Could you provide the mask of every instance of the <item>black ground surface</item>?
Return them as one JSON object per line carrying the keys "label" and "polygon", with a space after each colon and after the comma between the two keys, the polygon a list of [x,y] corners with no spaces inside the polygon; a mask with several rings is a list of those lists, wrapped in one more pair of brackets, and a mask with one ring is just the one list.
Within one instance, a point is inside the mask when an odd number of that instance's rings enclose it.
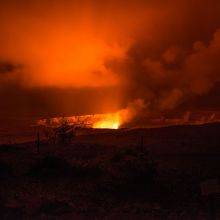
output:
{"label": "black ground surface", "polygon": [[[0,145],[0,219],[148,219],[207,219],[214,213],[216,219],[220,219],[220,212],[219,199],[217,193],[213,196],[204,195],[202,185],[208,182],[208,191],[212,192],[220,178],[220,124],[213,124],[194,126],[180,126],[150,129],[134,129],[93,131],[77,137],[69,144],[50,144],[41,142],[39,153],[35,143]],[[214,197],[214,211],[209,207]]]}

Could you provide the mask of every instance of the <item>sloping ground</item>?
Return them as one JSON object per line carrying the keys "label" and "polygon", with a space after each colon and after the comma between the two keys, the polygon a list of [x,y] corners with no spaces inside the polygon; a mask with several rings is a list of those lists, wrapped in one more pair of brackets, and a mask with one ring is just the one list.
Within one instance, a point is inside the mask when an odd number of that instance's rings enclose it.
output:
{"label": "sloping ground", "polygon": [[116,145],[121,146],[125,146],[129,145],[136,146],[140,145],[143,141],[143,145],[149,149],[153,154],[207,154],[215,154],[220,153],[220,149],[219,144],[220,140],[220,123],[212,123],[214,124],[198,125],[192,125],[174,126],[158,128],[130,129],[112,130],[103,132],[92,133],[88,135],[80,136],[79,135],[78,140],[87,143],[95,143],[104,144],[108,146],[114,146]]}
{"label": "sloping ground", "polygon": [[[49,145],[41,142],[39,154],[35,143],[12,145],[0,145],[0,219],[118,219],[185,219],[206,219],[208,215],[208,198],[203,196],[201,192],[201,183],[208,179],[219,179],[220,175],[219,141],[220,124],[211,124],[202,126],[181,126],[152,129],[140,129],[97,132],[86,136],[80,136],[70,144],[58,145]],[[216,215],[220,214],[220,205],[216,203]]]}

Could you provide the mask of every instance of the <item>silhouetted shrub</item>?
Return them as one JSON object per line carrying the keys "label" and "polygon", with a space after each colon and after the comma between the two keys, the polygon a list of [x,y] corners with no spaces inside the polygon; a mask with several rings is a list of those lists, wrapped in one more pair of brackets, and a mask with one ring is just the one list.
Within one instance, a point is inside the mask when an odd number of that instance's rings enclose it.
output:
{"label": "silhouetted shrub", "polygon": [[28,173],[28,175],[32,177],[43,178],[54,178],[65,177],[71,174],[71,167],[69,163],[65,160],[54,156],[46,156],[46,157],[37,162],[33,167],[31,167]]}
{"label": "silhouetted shrub", "polygon": [[46,138],[46,142],[50,143],[51,144],[58,144],[62,145],[69,144],[72,142],[75,137],[75,135],[76,127],[69,124],[69,122],[64,118],[63,118],[59,125],[54,127],[49,121],[49,126],[45,126],[43,130],[44,134]]}
{"label": "silhouetted shrub", "polygon": [[65,121],[57,128],[56,129],[56,139],[57,143],[62,145],[69,144],[71,143],[75,136],[75,133],[74,129],[75,129],[74,127],[69,125],[67,121],[66,123]]}

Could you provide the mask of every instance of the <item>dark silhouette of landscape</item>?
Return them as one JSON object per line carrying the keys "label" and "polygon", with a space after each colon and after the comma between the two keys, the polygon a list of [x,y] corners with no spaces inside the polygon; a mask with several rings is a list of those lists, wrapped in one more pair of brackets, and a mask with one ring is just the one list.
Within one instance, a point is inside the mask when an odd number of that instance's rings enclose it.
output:
{"label": "dark silhouette of landscape", "polygon": [[68,140],[63,137],[53,142],[46,139],[42,130],[36,135],[36,142],[32,142],[17,144],[0,145],[0,219],[140,219],[220,219],[220,210],[218,192],[220,173],[220,123],[203,125],[189,125],[147,129],[120,129],[116,130],[104,129],[86,129],[79,131],[80,135],[73,135]]}

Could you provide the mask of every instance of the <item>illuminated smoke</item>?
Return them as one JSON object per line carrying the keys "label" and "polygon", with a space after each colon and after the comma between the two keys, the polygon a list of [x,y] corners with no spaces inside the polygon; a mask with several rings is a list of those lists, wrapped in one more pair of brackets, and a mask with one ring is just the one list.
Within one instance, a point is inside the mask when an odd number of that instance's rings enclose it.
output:
{"label": "illuminated smoke", "polygon": [[[161,0],[155,1],[129,0],[125,2],[112,0],[103,1],[99,0],[90,1],[86,0],[78,1],[59,1],[41,0],[28,2],[24,1],[7,0],[1,2],[0,11],[0,42],[1,46],[0,55],[0,81],[2,85],[1,92],[2,103],[7,103],[4,86],[11,94],[15,94],[13,99],[20,106],[20,96],[18,103],[16,94],[17,88],[22,88],[22,98],[33,103],[42,103],[38,101],[43,99],[46,104],[41,106],[47,106],[44,112],[53,114],[62,112],[69,115],[73,115],[81,109],[80,114],[88,114],[87,109],[92,113],[119,112],[141,99],[141,103],[137,111],[130,110],[127,118],[124,123],[132,122],[139,117],[151,117],[156,114],[161,115],[178,111],[184,111],[183,106],[191,107],[191,101],[195,104],[202,98],[208,107],[211,99],[213,103],[220,103],[216,97],[210,99],[209,94],[218,87],[220,67],[219,61],[220,51],[220,18],[219,14],[220,8],[220,2],[216,0],[211,2],[186,0],[176,1],[172,0],[166,1]],[[77,89],[82,92],[76,98],[78,102],[74,101],[76,107],[71,107],[71,113],[68,109],[72,102],[71,98],[63,96],[62,101],[57,102],[55,106],[66,106],[57,113],[54,107],[56,92],[44,100],[43,92],[39,95],[35,95],[33,100],[30,94],[32,90],[42,91],[51,88],[59,90],[64,89]],[[98,94],[96,100],[88,98],[81,94],[88,88],[93,89],[97,94],[105,88],[110,88],[113,94],[117,89],[118,94],[113,97],[100,98]],[[12,109],[2,104],[1,108],[8,112]],[[22,107],[21,111],[29,113],[33,111]],[[87,100],[87,105],[82,103],[81,99]],[[42,107],[35,111],[40,111]],[[214,108],[219,107],[215,104]]]}
{"label": "illuminated smoke", "polygon": [[147,54],[142,54],[141,58],[137,59],[133,53],[128,53],[128,57],[123,60],[113,60],[108,62],[108,67],[113,69],[120,76],[124,90],[125,98],[127,101],[131,101],[140,97],[147,104],[149,113],[153,113],[157,112],[161,113],[165,113],[178,107],[192,97],[198,97],[208,93],[212,89],[220,82],[220,67],[219,63],[220,51],[220,31],[215,31],[213,38],[207,45],[202,42],[195,42],[189,52],[185,51],[181,51],[181,49],[171,47],[166,50],[156,59],[147,57]]}
{"label": "illuminated smoke", "polygon": [[99,114],[89,115],[76,116],[66,117],[57,117],[46,119],[41,119],[37,121],[37,125],[40,126],[58,127],[62,125],[64,123],[78,127],[94,128],[101,129],[99,128],[106,129],[117,129],[121,127],[123,127],[128,123],[132,121],[145,107],[143,101],[143,100],[138,99],[140,100],[136,100],[132,103],[128,103],[130,104],[124,109],[122,109],[114,113]]}

